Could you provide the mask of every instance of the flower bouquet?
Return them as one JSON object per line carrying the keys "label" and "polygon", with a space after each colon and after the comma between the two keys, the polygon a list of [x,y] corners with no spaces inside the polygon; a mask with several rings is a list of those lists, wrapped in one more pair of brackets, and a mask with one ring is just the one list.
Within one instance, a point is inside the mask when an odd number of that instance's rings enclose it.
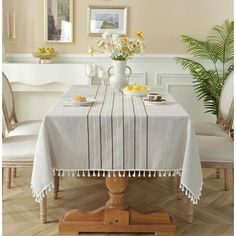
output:
{"label": "flower bouquet", "polygon": [[145,46],[144,45],[143,38],[143,34],[142,32],[138,32],[136,33],[136,37],[135,39],[129,38],[123,34],[113,34],[108,31],[107,30],[104,34],[103,32],[102,38],[98,40],[97,44],[99,49],[101,49],[102,50],[97,50],[92,47],[89,48],[88,52],[91,56],[92,55],[96,52],[100,52],[111,57],[114,60],[124,61],[130,59],[133,55],[138,54],[143,54]]}
{"label": "flower bouquet", "polygon": [[[132,72],[131,68],[127,64],[127,60],[131,58],[136,54],[143,54],[145,47],[143,41],[143,32],[136,32],[136,38],[132,39],[123,34],[113,34],[107,31],[102,35],[101,39],[99,39],[97,43],[99,50],[96,50],[92,47],[89,48],[88,52],[91,56],[96,52],[100,52],[105,54],[112,58],[112,62],[113,66],[108,69],[108,74],[110,77],[110,85],[113,90],[118,91],[125,87],[128,83],[128,79]],[[125,70],[128,69],[130,73],[126,74]],[[113,69],[113,75],[109,72]]]}

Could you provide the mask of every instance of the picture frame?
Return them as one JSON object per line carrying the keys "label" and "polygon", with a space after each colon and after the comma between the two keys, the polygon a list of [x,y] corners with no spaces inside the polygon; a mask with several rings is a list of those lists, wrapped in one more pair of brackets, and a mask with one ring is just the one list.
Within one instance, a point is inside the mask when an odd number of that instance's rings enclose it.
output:
{"label": "picture frame", "polygon": [[44,13],[45,27],[44,32],[45,38],[45,42],[48,43],[73,43],[73,0],[44,0],[45,2],[45,15]]}
{"label": "picture frame", "polygon": [[101,36],[105,31],[109,31],[112,33],[121,33],[127,35],[127,17],[128,7],[122,6],[124,7],[118,6],[88,6],[87,23],[87,31],[89,36]]}

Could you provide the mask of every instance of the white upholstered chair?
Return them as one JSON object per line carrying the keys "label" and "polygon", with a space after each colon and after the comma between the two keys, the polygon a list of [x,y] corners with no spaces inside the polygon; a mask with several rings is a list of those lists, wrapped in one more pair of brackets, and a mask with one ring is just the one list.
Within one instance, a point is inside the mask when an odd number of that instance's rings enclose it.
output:
{"label": "white upholstered chair", "polygon": [[234,95],[234,72],[232,72],[228,77],[225,82],[222,90],[219,105],[219,112],[218,116],[217,121],[216,123],[204,122],[194,122],[193,124],[195,129],[195,133],[198,135],[216,136],[223,137],[227,137],[229,131],[232,126],[233,105],[232,103]]}
{"label": "white upholstered chair", "polygon": [[[14,170],[16,168],[21,167],[30,167],[32,168],[34,161],[35,148],[37,141],[37,135],[18,135],[14,136],[6,137],[5,138],[3,134],[2,145],[2,161],[3,177],[5,171],[5,177],[6,187],[9,188],[11,187],[11,175],[12,169]],[[46,223],[46,198],[44,198],[40,203],[40,218],[42,223]],[[54,188],[54,192],[58,193],[59,185],[59,181],[57,189]]]}
{"label": "white upholstered chair", "polygon": [[6,188],[10,188],[11,184],[11,174],[12,168],[23,167],[29,167],[33,165],[34,156],[36,141],[37,143],[37,136],[35,135],[22,135],[24,136],[17,135],[19,136],[3,137],[2,144],[2,164],[3,172],[5,175]]}
{"label": "white upholstered chair", "polygon": [[210,168],[223,169],[224,171],[224,186],[225,190],[229,190],[229,181],[228,172],[230,168],[232,170],[232,174],[233,176],[234,161],[234,142],[228,136],[228,138],[213,136],[209,136],[197,135],[197,138],[201,163],[203,168]]}
{"label": "white upholstered chair", "polygon": [[[199,150],[200,157],[202,168],[210,168],[223,169],[224,171],[224,189],[227,190],[229,189],[229,171],[231,168],[232,172],[232,185],[233,187],[234,171],[234,144],[233,140],[228,137],[209,136],[197,135],[197,139]],[[187,221],[188,223],[192,223],[193,219],[193,206],[189,199],[187,201]],[[177,192],[178,194],[178,199],[182,199],[182,194],[179,189]]]}
{"label": "white upholstered chair", "polygon": [[[41,121],[37,120],[18,122],[16,115],[14,98],[12,89],[9,81],[4,73],[2,73],[2,125],[4,137],[9,137],[27,135],[38,135],[39,130],[41,125]],[[16,177],[16,169],[14,166],[13,171],[13,177]],[[11,169],[7,172],[11,173]]]}
{"label": "white upholstered chair", "polygon": [[15,105],[13,93],[11,86],[5,74],[3,72],[2,74],[2,102],[3,120],[6,130],[6,134],[7,136],[26,135],[38,135],[39,130],[41,125],[41,121],[37,120],[18,122],[16,115],[15,109]]}

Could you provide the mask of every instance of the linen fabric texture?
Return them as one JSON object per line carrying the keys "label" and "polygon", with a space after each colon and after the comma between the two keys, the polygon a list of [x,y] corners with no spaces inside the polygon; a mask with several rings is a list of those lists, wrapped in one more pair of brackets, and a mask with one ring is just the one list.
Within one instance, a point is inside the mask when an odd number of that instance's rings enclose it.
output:
{"label": "linen fabric texture", "polygon": [[[36,147],[35,157],[31,182],[33,193],[37,200],[41,199],[43,195],[43,191],[49,189],[53,183],[53,171],[57,170],[65,172],[77,173],[78,174],[85,171],[94,171],[99,177],[101,173],[122,173],[136,171],[140,171],[150,173],[149,176],[181,175],[181,182],[180,186],[193,203],[197,203],[200,196],[202,184],[202,173],[197,144],[189,115],[185,111],[168,93],[165,96],[167,103],[158,105],[146,105],[141,97],[133,97],[124,95],[122,92],[113,92],[109,86],[78,86],[74,85],[66,94],[63,98],[44,118],[40,131]],[[79,95],[88,97],[95,98],[95,102],[89,106],[63,106],[64,102],[75,95]]]}

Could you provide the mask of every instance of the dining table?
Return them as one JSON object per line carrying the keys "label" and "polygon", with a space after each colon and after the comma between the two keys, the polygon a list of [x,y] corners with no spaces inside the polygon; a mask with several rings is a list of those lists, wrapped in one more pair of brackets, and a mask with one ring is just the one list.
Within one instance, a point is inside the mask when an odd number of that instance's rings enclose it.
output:
{"label": "dining table", "polygon": [[[141,213],[130,208],[124,200],[124,195],[130,178],[137,178],[147,177],[158,178],[168,176],[179,176],[180,180],[179,187],[193,204],[197,204],[200,197],[203,182],[201,166],[197,143],[189,114],[183,108],[164,88],[152,88],[149,92],[155,92],[164,98],[164,102],[158,103],[148,103],[142,96],[129,96],[120,91],[113,91],[108,85],[73,85],[63,96],[61,100],[45,115],[40,130],[36,146],[31,183],[33,195],[40,204],[41,220],[46,222],[46,198],[48,191],[53,188],[56,195],[58,188],[58,177],[66,175],[81,177],[104,177],[109,196],[109,200],[101,207],[92,211],[84,212],[78,209],[72,209],[61,217],[59,224],[59,234],[77,234],[83,232],[143,232],[167,235],[174,235],[176,230],[174,221],[170,215],[163,211],[155,211],[147,213]],[[74,96],[83,96],[87,98],[87,102],[79,103],[74,100]]]}

